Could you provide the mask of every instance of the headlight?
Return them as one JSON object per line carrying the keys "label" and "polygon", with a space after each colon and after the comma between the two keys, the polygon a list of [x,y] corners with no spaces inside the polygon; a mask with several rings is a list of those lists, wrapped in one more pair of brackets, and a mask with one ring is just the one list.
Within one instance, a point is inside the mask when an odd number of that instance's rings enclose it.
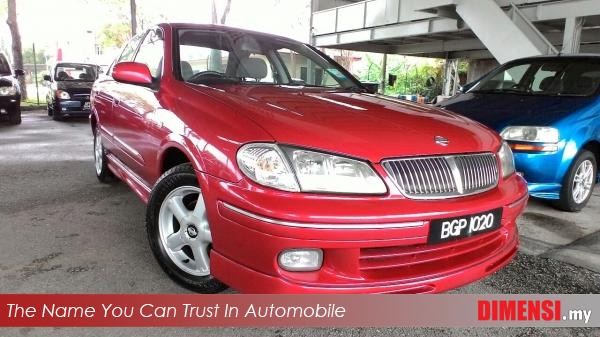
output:
{"label": "headlight", "polygon": [[519,126],[509,126],[504,129],[501,133],[501,135],[505,140],[512,141],[528,142],[551,143],[557,143],[559,140],[559,132],[557,129],[550,127]]}
{"label": "headlight", "polygon": [[511,175],[515,172],[515,168],[514,159],[512,151],[509,146],[505,141],[498,153],[499,160],[500,159],[503,178],[506,178]]}
{"label": "headlight", "polygon": [[0,87],[0,96],[13,96],[17,94],[17,88],[14,86],[6,86],[4,87]]}
{"label": "headlight", "polygon": [[70,98],[70,96],[68,92],[61,90],[57,90],[56,93],[57,98],[65,100],[69,100]]}
{"label": "headlight", "polygon": [[294,170],[302,191],[307,192],[326,192],[341,193],[364,194],[382,194],[386,192],[387,188],[381,179],[373,170],[368,163],[361,161],[319,152],[288,147],[282,147],[291,163]]}
{"label": "headlight", "polygon": [[240,168],[245,175],[254,181],[262,185],[267,186],[286,191],[299,191],[299,187],[293,174],[291,169],[285,159],[283,154],[276,145],[259,143],[255,144],[249,144],[242,147],[237,154],[237,161]]}
{"label": "headlight", "polygon": [[272,144],[257,143],[245,145],[238,151],[237,158],[238,165],[244,174],[259,184],[287,191],[320,192],[362,194],[384,194],[387,190],[385,184],[366,162],[319,152],[289,147],[282,147]]}

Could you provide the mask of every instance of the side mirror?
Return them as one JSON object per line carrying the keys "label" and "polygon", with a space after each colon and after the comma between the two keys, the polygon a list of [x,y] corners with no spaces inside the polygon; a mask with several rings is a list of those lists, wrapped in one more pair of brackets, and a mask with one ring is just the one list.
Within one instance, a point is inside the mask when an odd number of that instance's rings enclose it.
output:
{"label": "side mirror", "polygon": [[25,76],[25,74],[24,70],[20,69],[15,69],[14,74],[15,72],[15,77],[24,76]]}
{"label": "side mirror", "polygon": [[43,78],[44,81],[48,81],[49,83],[51,80],[51,79],[50,75],[44,75]]}
{"label": "side mirror", "polygon": [[115,65],[112,72],[112,76],[116,81],[124,83],[146,86],[151,86],[153,83],[153,79],[149,69],[145,64],[134,62],[123,62]]}
{"label": "side mirror", "polygon": [[374,94],[378,92],[379,88],[379,83],[375,82],[361,82],[361,83],[368,93]]}
{"label": "side mirror", "polygon": [[394,86],[397,80],[397,75],[392,74],[388,74],[388,86]]}

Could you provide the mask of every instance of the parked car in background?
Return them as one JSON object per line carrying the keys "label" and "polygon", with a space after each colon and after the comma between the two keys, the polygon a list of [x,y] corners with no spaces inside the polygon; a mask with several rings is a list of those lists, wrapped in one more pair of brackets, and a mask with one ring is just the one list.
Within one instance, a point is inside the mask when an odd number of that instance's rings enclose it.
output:
{"label": "parked car in background", "polygon": [[225,27],[184,24],[163,24],[132,38],[107,74],[93,85],[91,125],[94,136],[95,169],[99,181],[108,182],[116,175],[147,203],[146,228],[151,249],[163,270],[176,281],[196,291],[208,293],[223,290],[226,284],[242,292],[275,293],[420,293],[441,292],[472,282],[503,268],[516,254],[518,243],[516,218],[522,213],[528,198],[525,180],[515,174],[511,150],[494,131],[457,114],[371,93],[340,65],[314,47],[282,37]]}
{"label": "parked car in background", "polygon": [[538,57],[516,60],[499,67],[472,85],[466,92],[440,103],[443,107],[478,121],[498,131],[515,152],[516,169],[527,179],[530,194],[535,197],[552,200],[561,209],[567,211],[579,211],[586,205],[592,195],[594,185],[598,180],[598,164],[600,160],[600,55],[580,55],[576,56],[560,56]]}
{"label": "parked car in background", "polygon": [[62,120],[64,117],[89,116],[90,112],[90,94],[93,83],[98,77],[99,67],[93,64],[79,63],[67,63],[64,62],[56,64],[50,75],[44,76],[44,80],[49,88],[48,93],[46,98],[48,115],[53,117],[54,120]]}
{"label": "parked car in background", "polygon": [[0,114],[7,114],[9,123],[14,124],[21,124],[21,112],[20,108],[21,96],[21,91],[19,83],[17,79],[18,76],[24,76],[24,71],[20,69],[17,69],[13,72],[12,68],[4,54],[0,53]]}

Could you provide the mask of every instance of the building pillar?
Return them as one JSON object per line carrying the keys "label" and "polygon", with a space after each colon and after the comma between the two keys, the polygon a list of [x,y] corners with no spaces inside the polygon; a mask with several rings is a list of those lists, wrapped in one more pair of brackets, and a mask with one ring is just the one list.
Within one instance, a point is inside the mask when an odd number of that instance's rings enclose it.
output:
{"label": "building pillar", "polygon": [[563,43],[561,53],[574,54],[579,52],[580,47],[581,33],[584,22],[584,17],[568,17],[565,21],[565,26],[563,38]]}
{"label": "building pillar", "polygon": [[467,75],[466,84],[470,83],[477,80],[500,64],[494,59],[477,59],[475,60],[470,60]]}
{"label": "building pillar", "polygon": [[381,77],[379,90],[381,94],[385,94],[385,90],[387,83],[387,54],[383,54]]}

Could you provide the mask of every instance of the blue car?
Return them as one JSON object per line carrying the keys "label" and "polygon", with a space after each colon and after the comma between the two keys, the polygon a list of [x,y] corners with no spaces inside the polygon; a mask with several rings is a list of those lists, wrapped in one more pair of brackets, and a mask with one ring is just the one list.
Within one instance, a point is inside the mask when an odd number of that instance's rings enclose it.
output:
{"label": "blue car", "polygon": [[600,55],[574,55],[535,57],[512,61],[497,68],[471,85],[467,91],[440,103],[446,109],[459,113],[497,130],[509,144],[515,155],[516,168],[528,182],[530,194],[535,197],[552,200],[557,207],[566,211],[579,211],[586,205],[592,195],[594,184],[598,182],[598,163],[600,159]]}

